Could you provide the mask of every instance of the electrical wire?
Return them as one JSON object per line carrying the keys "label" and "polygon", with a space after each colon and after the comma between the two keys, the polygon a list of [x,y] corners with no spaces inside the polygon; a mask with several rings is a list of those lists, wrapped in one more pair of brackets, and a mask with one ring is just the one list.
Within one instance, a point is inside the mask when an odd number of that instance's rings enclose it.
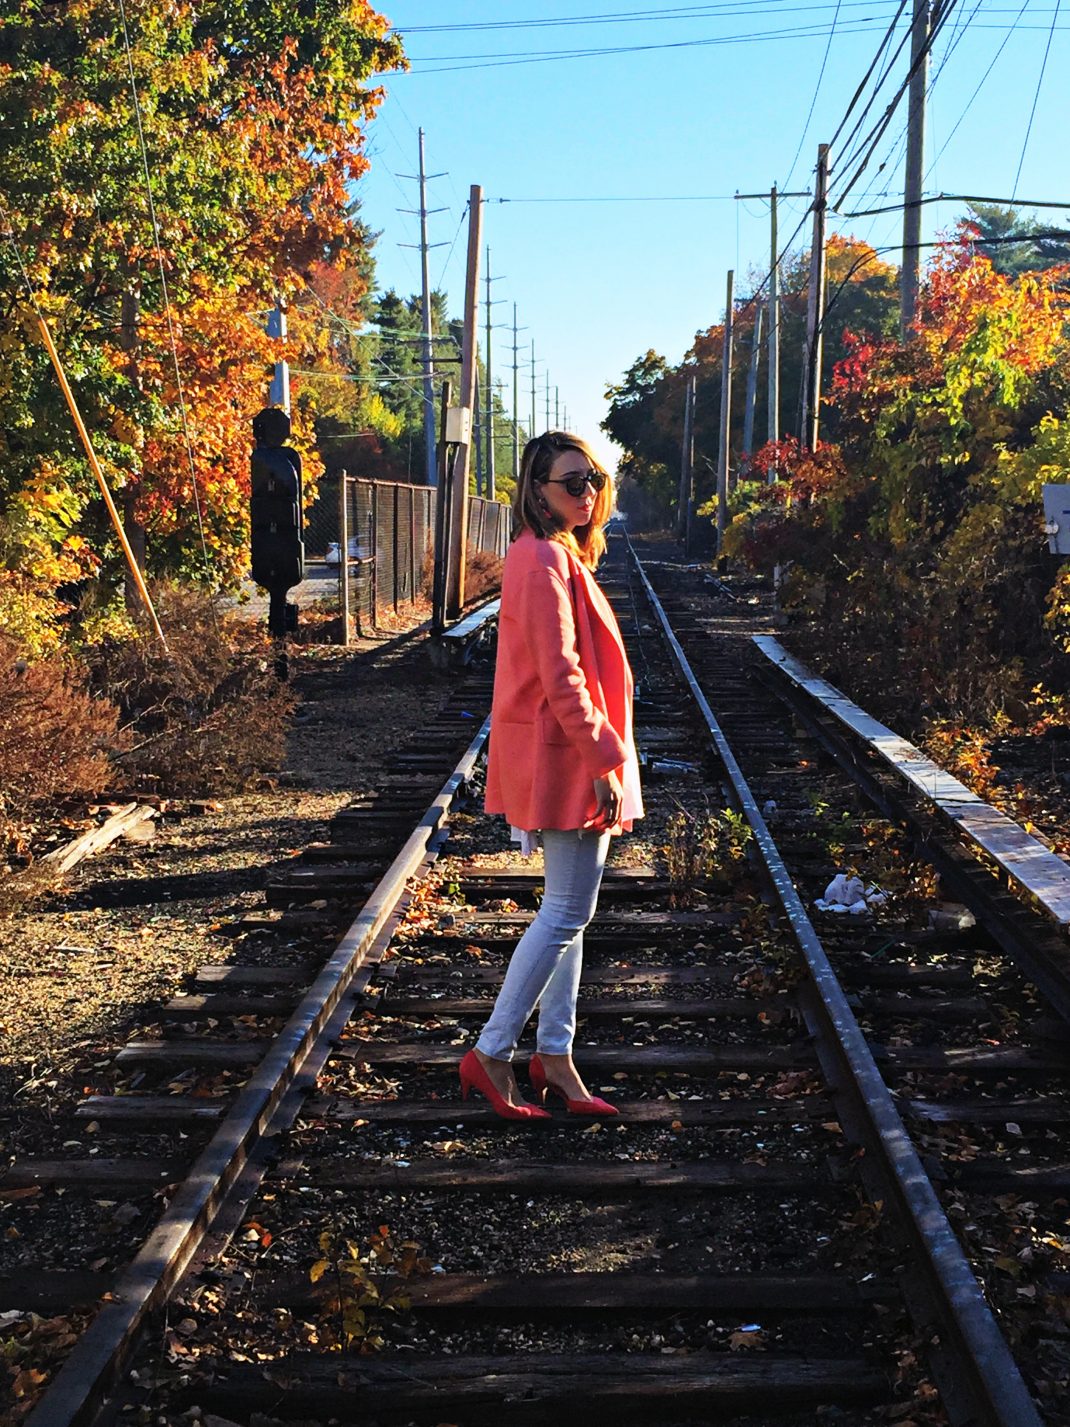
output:
{"label": "electrical wire", "polygon": [[1061,5],[1061,0],[1056,0],[1051,26],[1034,95],[1028,123],[1012,191],[1012,199],[1016,196],[1019,183],[1044,78]]}
{"label": "electrical wire", "polygon": [[790,189],[792,178],[806,138],[820,91],[841,11],[841,2],[837,0],[836,9],[834,13],[826,47],[819,71],[808,113],[802,129],[797,147],[791,163],[784,187]]}
{"label": "electrical wire", "polygon": [[[163,255],[162,244],[154,199],[140,104],[133,65],[125,5],[125,0],[118,0],[126,59],[146,186],[149,214],[152,227],[179,404],[180,418],[185,445],[206,579],[211,583],[211,569],[206,540],[184,389]],[[213,601],[213,618],[218,622],[218,615]]]}
{"label": "electrical wire", "polygon": [[989,65],[982,76],[940,149],[930,164],[923,181],[927,181],[929,177],[961,125],[1007,45],[1015,32],[1022,17],[1030,4],[1030,0],[1023,0],[1020,10]]}
{"label": "electrical wire", "polygon": [[[393,25],[392,32],[408,36],[418,34],[512,30],[612,23],[652,22],[733,17],[741,14],[825,10],[832,8],[832,2],[790,6],[780,5],[770,6],[770,0],[723,0],[719,3],[637,11],[603,12],[585,15],[558,17],[542,17],[534,19],[417,26]],[[845,0],[850,8],[861,8],[872,0]]]}
{"label": "electrical wire", "polygon": [[[439,74],[479,69],[602,57],[608,55],[715,47],[741,43],[761,43],[789,39],[822,38],[830,32],[827,25],[815,24],[681,41],[549,51],[513,52],[485,55],[433,56],[424,57],[410,56],[411,67],[408,73]],[[868,33],[868,25],[863,19],[856,19],[854,28],[845,29],[840,33],[853,34]]]}
{"label": "electrical wire", "polygon": [[842,191],[840,200],[833,206],[838,209],[867,167],[872,154],[891,121],[902,98],[907,92],[913,77],[926,60],[937,38],[957,4],[959,0],[947,0],[924,43],[919,48],[918,55],[910,66],[907,74],[894,95],[881,119],[871,132],[872,140],[859,166]]}

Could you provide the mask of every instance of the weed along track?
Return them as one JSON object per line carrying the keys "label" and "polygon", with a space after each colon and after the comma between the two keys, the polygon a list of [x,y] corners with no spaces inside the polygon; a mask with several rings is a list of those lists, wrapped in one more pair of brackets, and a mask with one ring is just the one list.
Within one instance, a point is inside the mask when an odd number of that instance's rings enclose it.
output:
{"label": "weed along track", "polygon": [[[747,1423],[1041,1423],[1060,1334],[1037,1332],[1053,1264],[1032,1233],[1020,1241],[1022,1176],[1000,1127],[960,1106],[1021,1104],[1014,1144],[1051,1146],[1043,1173],[1028,1178],[1032,1219],[1057,1240],[1065,1050],[1026,1036],[1032,994],[975,927],[946,931],[914,916],[925,869],[901,875],[890,900],[865,916],[809,918],[835,845],[843,862],[908,863],[887,814],[865,811],[848,776],[799,734],[778,698],[749,678],[743,648],[763,612],[666,565],[653,571],[663,605],[623,539],[615,536],[602,583],[615,605],[638,682],[637,739],[647,765],[648,822],[614,845],[597,916],[587,932],[576,1058],[592,1089],[620,1106],[618,1118],[503,1122],[480,1100],[460,1101],[456,1066],[486,1017],[515,941],[538,903],[539,863],[520,861],[478,809],[483,727],[427,811],[428,744],[375,803],[338,818],[334,841],[270,880],[264,923],[287,933],[275,956],[210,966],[161,1014],[160,1032],[120,1052],[116,1092],[84,1105],[103,1135],[96,1160],[16,1161],[4,1187],[34,1189],[93,1230],[96,1200],[130,1199],[149,1238],[135,1260],[105,1285],[88,1262],[81,1292],[89,1326],[28,1420],[43,1427],[91,1420],[102,1404],[118,1421],[291,1420],[372,1424]],[[305,933],[332,897],[368,902],[326,963],[312,966]],[[1013,1294],[981,1293],[973,1270],[986,1234],[1015,1265]],[[465,688],[437,755],[442,776],[476,696]],[[162,1184],[177,1185],[155,1229],[153,1200]],[[54,1266],[53,1293],[78,1276],[70,1262]]]}

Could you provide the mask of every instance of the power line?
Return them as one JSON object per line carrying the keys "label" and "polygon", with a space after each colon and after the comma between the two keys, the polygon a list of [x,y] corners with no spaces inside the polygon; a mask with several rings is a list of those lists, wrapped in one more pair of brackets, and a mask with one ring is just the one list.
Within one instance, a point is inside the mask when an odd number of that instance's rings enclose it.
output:
{"label": "power line", "polygon": [[837,0],[836,8],[833,18],[824,55],[821,64],[809,109],[789,171],[784,187],[789,188],[811,122],[825,72],[841,9],[841,2]]}
{"label": "power line", "polygon": [[964,120],[980,91],[1016,30],[1019,22],[1030,4],[1030,0],[1024,0],[1015,20],[1006,34],[995,55],[976,86],[956,122],[926,172],[925,179],[929,177]]}
{"label": "power line", "polygon": [[[776,13],[833,9],[832,0],[825,3],[788,6],[770,4],[770,0],[724,0],[719,3],[627,12],[603,12],[594,14],[560,17],[542,17],[534,19],[414,26],[396,25],[391,27],[392,32],[405,35],[487,31],[506,31],[523,29],[556,28],[564,26],[657,22],[668,20],[696,20],[731,17],[752,13]],[[861,8],[873,0],[844,0],[852,8]]]}
{"label": "power line", "polygon": [[1042,64],[1035,91],[1031,110],[1014,183],[1012,193],[1016,194],[1029,141],[1042,85],[1046,70],[1052,42],[1061,5],[1061,0],[1056,0],[1052,23],[1044,53]]}

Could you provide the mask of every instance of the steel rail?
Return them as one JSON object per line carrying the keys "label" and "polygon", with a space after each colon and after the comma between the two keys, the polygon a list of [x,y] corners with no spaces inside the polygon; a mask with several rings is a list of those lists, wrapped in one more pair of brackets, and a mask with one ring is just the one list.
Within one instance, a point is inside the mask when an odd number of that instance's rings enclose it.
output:
{"label": "steel rail", "polygon": [[756,845],[782,907],[807,962],[824,1021],[842,1070],[847,1074],[867,1130],[867,1150],[876,1157],[914,1247],[943,1332],[947,1334],[965,1378],[955,1395],[967,1403],[963,1420],[995,1427],[1043,1427],[1041,1418],[959,1242],[950,1225],[790,875],[729,744],[695,676],[625,530],[628,551],[643,584],[673,660],[692,695],[732,787],[733,794],[752,829]]}
{"label": "steel rail", "polygon": [[159,1221],[27,1419],[27,1427],[83,1427],[99,1408],[129,1359],[145,1317],[164,1302],[194,1256],[277,1107],[308,1060],[379,933],[391,915],[457,797],[470,778],[488,738],[490,721],[488,717],[446,781],[250,1078]]}

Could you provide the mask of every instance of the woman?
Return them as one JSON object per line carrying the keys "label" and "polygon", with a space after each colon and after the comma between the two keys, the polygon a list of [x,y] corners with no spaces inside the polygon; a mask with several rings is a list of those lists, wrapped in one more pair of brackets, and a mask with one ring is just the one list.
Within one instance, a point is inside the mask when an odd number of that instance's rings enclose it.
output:
{"label": "woman", "polygon": [[616,1115],[616,1108],[589,1094],[572,1061],[583,930],[593,915],[611,835],[627,831],[643,812],[632,729],[632,678],[616,618],[591,573],[605,549],[604,526],[614,506],[611,481],[584,441],[566,432],[550,431],[526,445],[514,502],[514,538],[504,566],[485,810],[506,815],[526,856],[541,839],[545,861],[545,892],[538,912],[514,951],[494,1009],[476,1045],[459,1064],[463,1094],[477,1087],[505,1119],[546,1118],[546,1111],[521,1100],[511,1063],[520,1033],[538,1005],[538,1052],[528,1067],[537,1097],[544,1102],[549,1088],[562,1098],[571,1114]]}

